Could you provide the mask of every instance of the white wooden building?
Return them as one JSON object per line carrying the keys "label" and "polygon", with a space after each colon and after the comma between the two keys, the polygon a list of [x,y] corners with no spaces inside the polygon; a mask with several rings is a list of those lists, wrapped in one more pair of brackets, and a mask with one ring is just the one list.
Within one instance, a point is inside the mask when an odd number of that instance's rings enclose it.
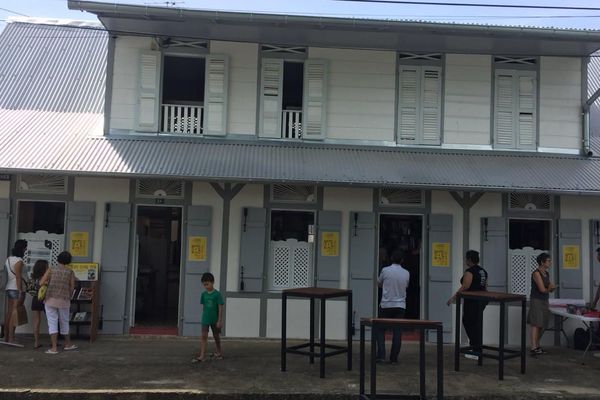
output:
{"label": "white wooden building", "polygon": [[[409,317],[443,320],[448,341],[454,328],[451,309],[444,304],[460,283],[465,249],[479,249],[493,290],[528,293],[532,260],[540,251],[549,251],[554,259],[552,272],[562,298],[590,298],[600,278],[600,266],[592,255],[600,243],[600,161],[591,153],[585,103],[596,89],[587,85],[588,56],[600,48],[600,32],[252,14],[71,1],[68,6],[97,14],[104,27],[56,25],[34,21],[10,22],[0,38],[0,75],[0,257],[16,238],[27,237],[41,257],[69,247],[72,232],[88,232],[88,249],[78,260],[100,262],[103,334],[127,334],[141,328],[168,328],[180,335],[199,334],[201,273],[211,271],[226,299],[225,335],[235,337],[279,337],[281,289],[309,285],[350,288],[354,291],[355,317],[375,315],[377,300],[375,277],[392,249],[405,249],[412,279],[408,295]],[[289,333],[299,338],[308,335],[307,302],[291,301]],[[343,303],[332,301],[328,337],[345,338]],[[485,314],[486,338],[496,340],[498,311],[491,305]],[[519,310],[510,308],[509,342],[517,341]],[[30,69],[15,70],[15,60],[22,60]]]}

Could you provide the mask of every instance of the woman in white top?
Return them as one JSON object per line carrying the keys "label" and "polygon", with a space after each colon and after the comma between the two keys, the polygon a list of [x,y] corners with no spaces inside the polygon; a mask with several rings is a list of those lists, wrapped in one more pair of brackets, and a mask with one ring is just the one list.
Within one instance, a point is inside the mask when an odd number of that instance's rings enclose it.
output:
{"label": "woman in white top", "polygon": [[11,252],[12,255],[6,260],[4,267],[7,273],[7,281],[5,289],[6,301],[6,311],[4,324],[5,330],[5,340],[9,343],[13,343],[16,324],[15,318],[17,306],[24,303],[25,297],[25,288],[22,276],[24,266],[23,259],[27,246],[27,241],[23,240],[17,240]]}

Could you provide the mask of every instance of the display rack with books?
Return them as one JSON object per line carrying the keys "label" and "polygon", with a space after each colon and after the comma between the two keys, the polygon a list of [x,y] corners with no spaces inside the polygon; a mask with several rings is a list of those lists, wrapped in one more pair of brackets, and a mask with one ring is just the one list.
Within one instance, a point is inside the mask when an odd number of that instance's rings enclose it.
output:
{"label": "display rack with books", "polygon": [[[75,271],[76,279],[75,287],[71,297],[71,312],[70,321],[72,336],[76,337],[89,336],[90,342],[96,341],[99,319],[98,313],[99,309],[98,280],[98,264],[89,264],[71,264],[70,267]],[[95,274],[86,273],[82,276],[77,269],[95,270]]]}

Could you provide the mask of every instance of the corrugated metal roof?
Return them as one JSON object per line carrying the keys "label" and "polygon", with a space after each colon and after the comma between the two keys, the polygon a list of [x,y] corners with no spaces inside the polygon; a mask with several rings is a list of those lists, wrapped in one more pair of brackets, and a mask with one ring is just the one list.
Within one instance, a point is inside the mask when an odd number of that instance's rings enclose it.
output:
{"label": "corrugated metal roof", "polygon": [[10,22],[0,36],[0,109],[16,109],[39,110],[72,113],[103,113],[107,46],[108,36],[105,30],[90,28]]}

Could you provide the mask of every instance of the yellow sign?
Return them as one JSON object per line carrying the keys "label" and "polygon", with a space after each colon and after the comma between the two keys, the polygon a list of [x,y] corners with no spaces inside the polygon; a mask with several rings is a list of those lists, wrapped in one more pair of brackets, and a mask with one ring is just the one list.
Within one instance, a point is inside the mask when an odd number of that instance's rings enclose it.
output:
{"label": "yellow sign", "polygon": [[89,232],[71,232],[70,236],[69,247],[69,251],[73,257],[88,257]]}
{"label": "yellow sign", "polygon": [[333,257],[339,256],[339,232],[322,232],[321,237],[321,255],[324,256],[335,256]]}
{"label": "yellow sign", "polygon": [[579,251],[579,245],[564,245],[563,250],[562,265],[564,269],[579,269],[580,262]]}
{"label": "yellow sign", "polygon": [[75,277],[77,280],[84,281],[97,281],[99,272],[99,267],[98,263],[72,263],[66,266],[74,271]]}
{"label": "yellow sign", "polygon": [[432,266],[437,267],[449,267],[450,263],[449,264],[450,250],[450,243],[432,242]]}
{"label": "yellow sign", "polygon": [[190,236],[189,239],[189,253],[188,257],[189,261],[207,261],[207,236]]}

